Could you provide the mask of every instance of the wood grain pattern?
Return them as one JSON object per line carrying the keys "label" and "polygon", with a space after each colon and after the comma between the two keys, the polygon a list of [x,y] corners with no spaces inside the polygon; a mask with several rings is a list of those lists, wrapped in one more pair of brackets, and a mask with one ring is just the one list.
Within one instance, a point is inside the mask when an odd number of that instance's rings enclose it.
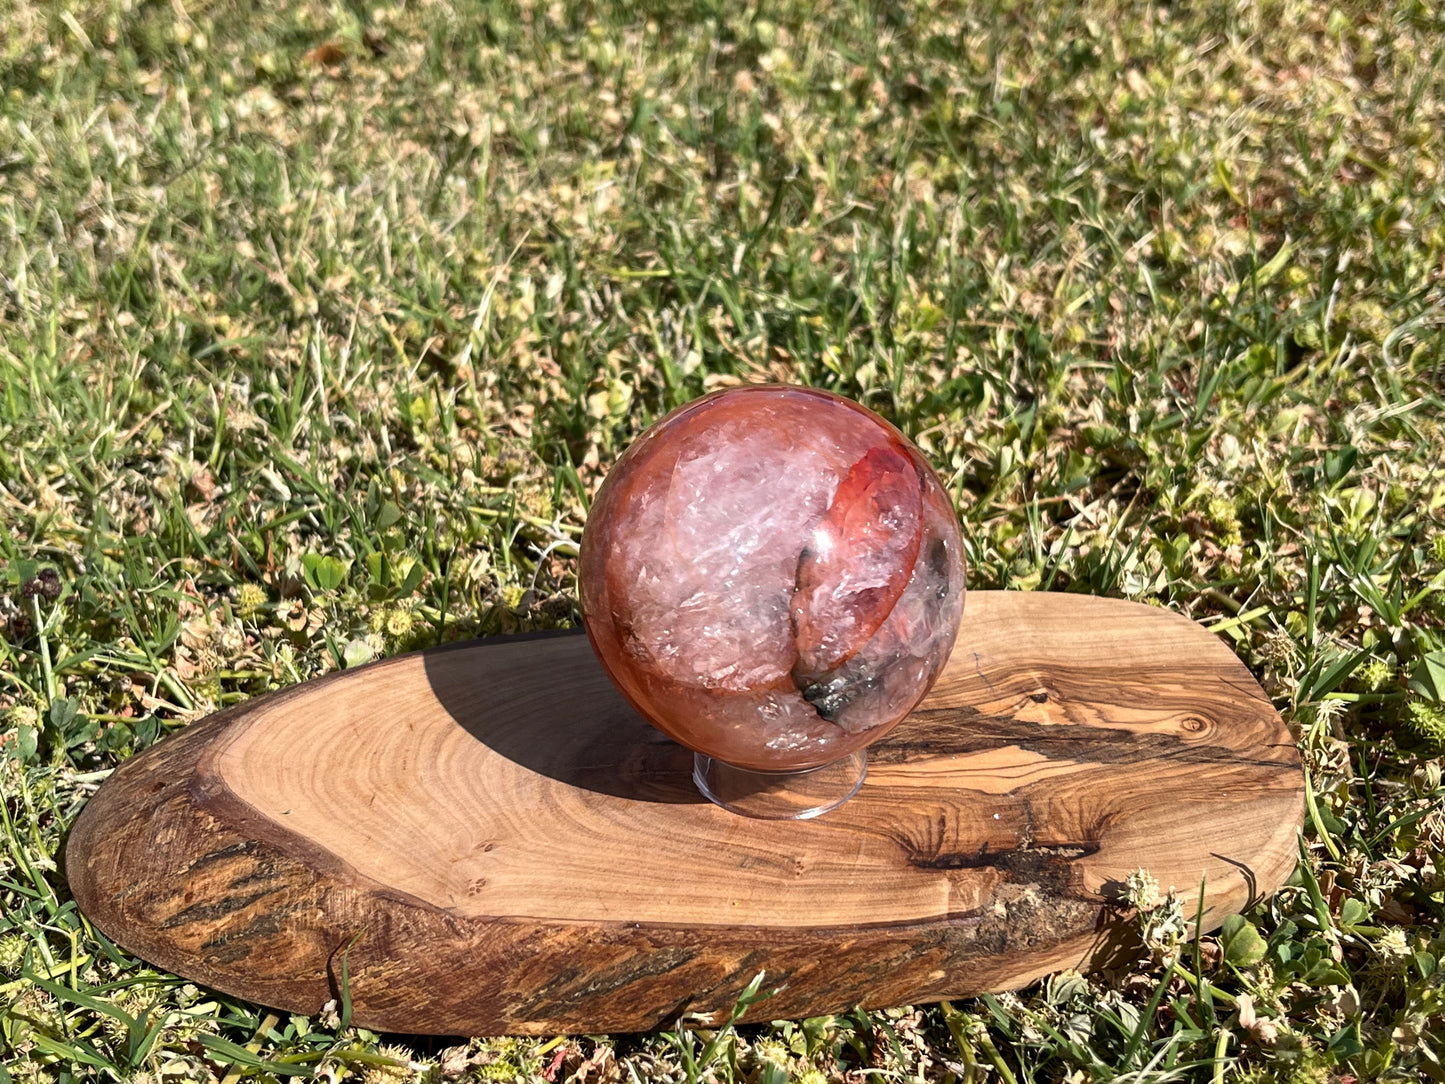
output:
{"label": "wood grain pattern", "polygon": [[79,905],[106,934],[146,960],[239,997],[310,1014],[335,995],[345,951],[356,1023],[376,1029],[451,1034],[590,1032],[654,1028],[684,1011],[725,1011],[758,970],[783,991],[757,1009],[767,1019],[914,1002],[1013,987],[1106,952],[1120,925],[1112,902],[1124,877],[1141,866],[1193,897],[1205,878],[1207,928],[1279,885],[1292,870],[1303,799],[1296,747],[1266,697],[1231,651],[1201,627],[1163,610],[1085,596],[973,592],[951,663],[924,704],[877,748],[859,797],[815,822],[746,821],[704,802],[690,783],[691,755],[646,725],[610,686],[581,634],[474,643],[419,653],[305,684],[210,717],[124,764],[81,812],[67,846],[67,872]]}

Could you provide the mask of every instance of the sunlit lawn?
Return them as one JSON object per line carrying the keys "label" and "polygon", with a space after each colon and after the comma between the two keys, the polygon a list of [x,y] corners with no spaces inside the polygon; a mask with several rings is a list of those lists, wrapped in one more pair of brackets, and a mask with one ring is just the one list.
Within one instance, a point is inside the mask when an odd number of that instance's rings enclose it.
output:
{"label": "sunlit lawn", "polygon": [[[559,1081],[1214,1080],[1444,1079],[1441,957],[1445,660],[1445,18],[1436,4],[1197,4],[616,4],[106,2],[57,6],[0,0],[0,1082],[237,1079],[299,1074],[380,1081],[537,1078]],[[240,1003],[159,973],[102,940],[76,911],[58,863],[68,822],[118,761],[214,709],[342,667],[450,639],[574,623],[575,552],[589,497],[626,441],[671,406],[727,383],[768,379],[817,384],[857,398],[897,422],[929,453],[960,507],[974,587],[1094,592],[1172,607],[1216,629],[1256,673],[1297,735],[1312,787],[1300,871],[1226,940],[1182,935],[1177,900],[1140,917],[1153,952],[1132,974],[1066,975],[1015,995],[708,1033],[518,1040],[405,1040]]]}

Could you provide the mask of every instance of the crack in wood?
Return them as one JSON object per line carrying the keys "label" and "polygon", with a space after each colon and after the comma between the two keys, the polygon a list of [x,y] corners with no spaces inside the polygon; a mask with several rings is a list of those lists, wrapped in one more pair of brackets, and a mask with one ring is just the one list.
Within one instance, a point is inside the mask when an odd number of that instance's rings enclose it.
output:
{"label": "crack in wood", "polygon": [[944,853],[931,856],[909,855],[909,863],[918,868],[939,870],[993,868],[1011,874],[1036,875],[1051,868],[1051,864],[1071,861],[1097,853],[1100,848],[1099,843],[1085,842],[1038,846],[1021,847],[1003,851],[989,851],[987,843],[974,853]]}

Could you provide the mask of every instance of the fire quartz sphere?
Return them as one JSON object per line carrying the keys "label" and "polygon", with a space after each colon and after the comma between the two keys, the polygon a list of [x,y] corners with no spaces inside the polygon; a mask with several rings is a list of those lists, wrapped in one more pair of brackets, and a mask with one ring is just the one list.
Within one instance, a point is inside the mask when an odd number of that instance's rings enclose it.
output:
{"label": "fire quartz sphere", "polygon": [[960,531],[951,501],[919,451],[894,427],[856,403],[816,389],[762,384],[720,391],[686,404],[648,429],[617,461],[592,506],[581,544],[580,589],[586,630],[607,674],[653,725],[697,752],[754,771],[793,771],[829,763],[880,738],[922,700],[948,658],[961,618],[965,593]]}

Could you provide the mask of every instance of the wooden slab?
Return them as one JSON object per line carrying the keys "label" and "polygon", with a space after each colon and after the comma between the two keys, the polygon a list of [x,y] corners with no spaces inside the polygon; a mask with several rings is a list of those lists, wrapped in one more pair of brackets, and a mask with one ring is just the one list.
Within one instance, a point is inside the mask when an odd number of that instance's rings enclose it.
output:
{"label": "wooden slab", "polygon": [[1186,618],[1146,606],[1074,595],[973,592],[950,665],[924,704],[873,751],[868,778],[856,799],[813,822],[748,821],[704,802],[690,782],[691,755],[646,725],[610,686],[581,634],[462,644],[327,677],[221,712],[122,765],[81,812],[67,844],[67,875],[80,908],[110,937],[148,961],[241,998],[310,1014],[336,995],[345,956],[356,1023],[374,1029],[447,1034],[594,1032],[655,1028],[685,1011],[724,1011],[759,970],[783,991],[754,1010],[763,1019],[919,1002],[1023,985],[1057,968],[1086,966],[1122,921],[1112,904],[1122,879],[1141,865],[1194,900],[1204,877],[1208,928],[1277,887],[1293,869],[1304,787],[1296,749],[1268,699],[1227,646]]}

